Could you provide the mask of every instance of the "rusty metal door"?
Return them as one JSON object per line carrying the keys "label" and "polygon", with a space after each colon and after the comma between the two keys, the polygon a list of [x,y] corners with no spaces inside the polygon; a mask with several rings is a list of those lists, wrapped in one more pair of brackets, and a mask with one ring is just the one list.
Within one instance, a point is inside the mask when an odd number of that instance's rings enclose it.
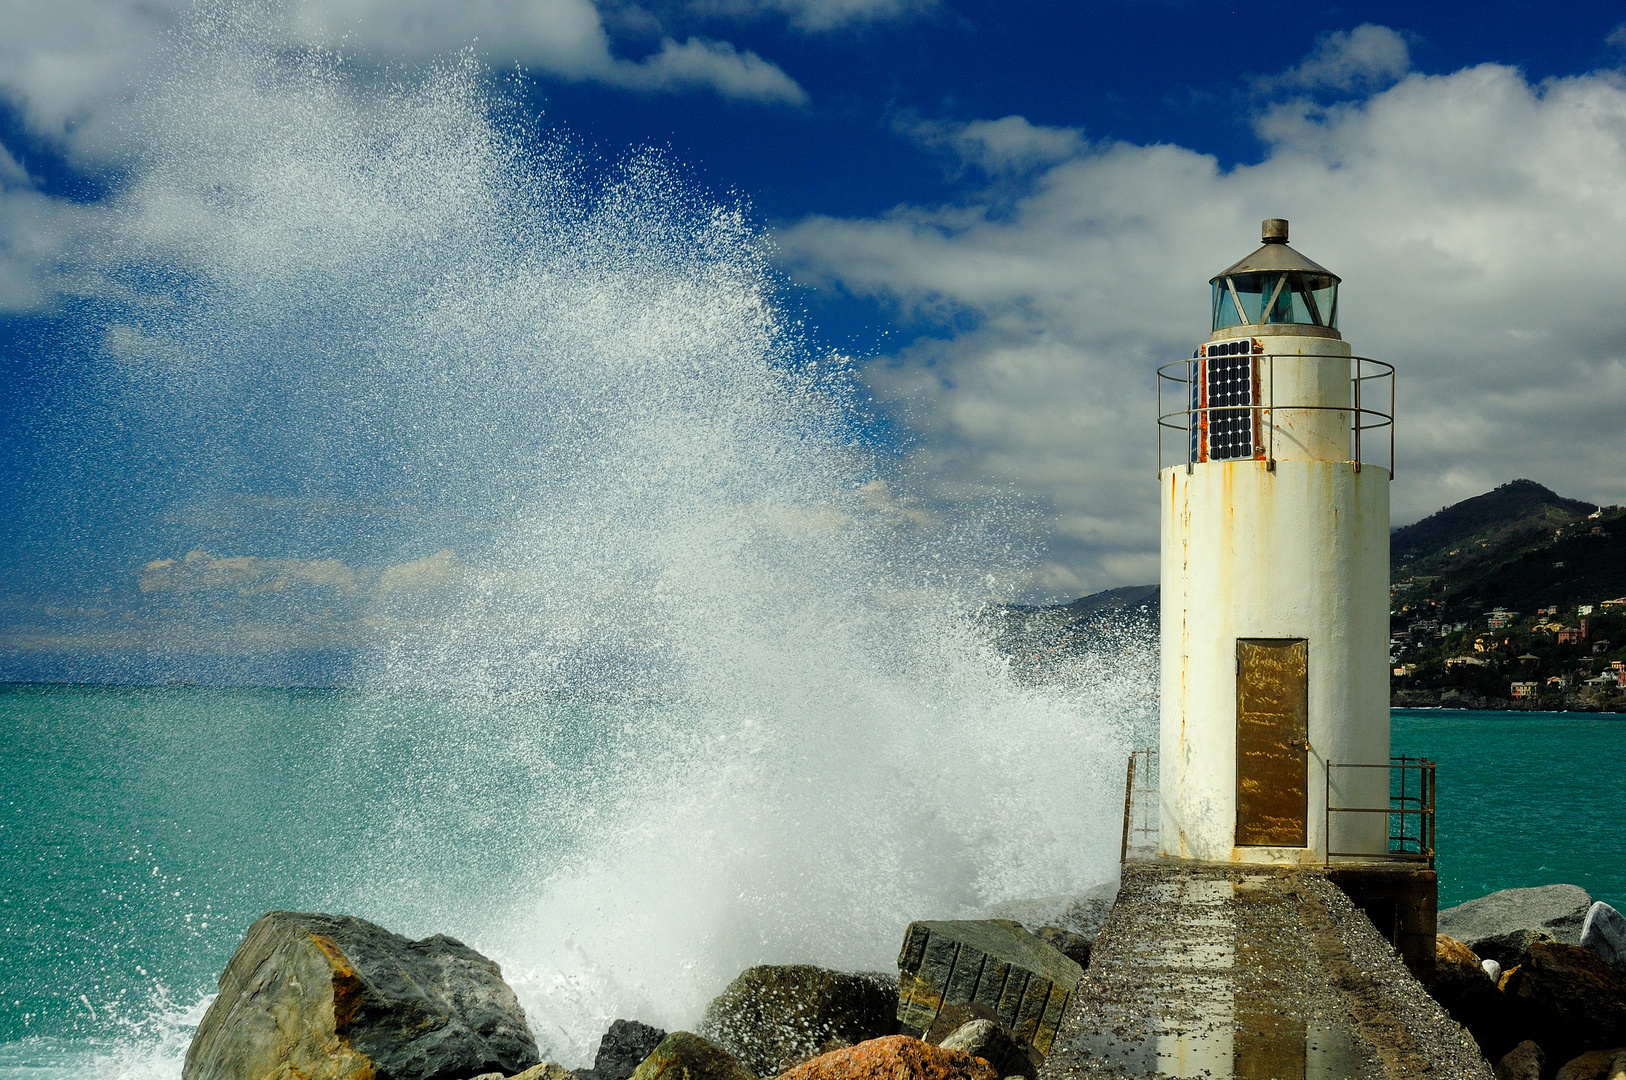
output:
{"label": "rusty metal door", "polygon": [[1236,845],[1302,847],[1307,843],[1308,791],[1307,723],[1308,717],[1307,645],[1305,639],[1238,639],[1237,648],[1237,806]]}

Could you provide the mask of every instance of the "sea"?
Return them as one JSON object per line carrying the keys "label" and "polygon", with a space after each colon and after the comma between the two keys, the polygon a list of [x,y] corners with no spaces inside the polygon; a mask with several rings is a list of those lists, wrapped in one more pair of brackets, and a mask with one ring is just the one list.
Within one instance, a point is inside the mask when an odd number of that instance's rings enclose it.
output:
{"label": "sea", "polygon": [[[578,998],[612,991],[603,1011],[639,1011],[638,965],[621,954],[567,971],[547,971],[549,953],[526,952],[523,938],[543,931],[569,938],[572,927],[539,923],[525,901],[549,888],[549,869],[575,863],[590,823],[549,817],[544,788],[600,791],[627,767],[626,733],[640,706],[602,701],[481,703],[329,690],[13,685],[1,687],[0,874],[0,1077],[174,1076],[220,971],[251,921],[274,909],[341,911],[369,918],[413,937],[448,930],[500,958],[533,1014],[565,1000],[574,981]],[[1626,776],[1615,766],[1626,717],[1611,715],[1400,710],[1393,715],[1394,751],[1435,759],[1439,778],[1438,862],[1443,906],[1502,888],[1570,881],[1617,905],[1626,900]],[[651,893],[633,911],[672,906],[693,913],[685,884],[640,881]],[[861,964],[876,959],[826,938],[825,954],[794,958]],[[577,947],[576,956],[592,946],[586,923]],[[670,1013],[650,1018],[678,1024],[694,1018]],[[640,926],[622,924],[617,932],[636,940]],[[795,918],[801,908],[780,904],[780,917]],[[747,907],[775,907],[765,895]]]}

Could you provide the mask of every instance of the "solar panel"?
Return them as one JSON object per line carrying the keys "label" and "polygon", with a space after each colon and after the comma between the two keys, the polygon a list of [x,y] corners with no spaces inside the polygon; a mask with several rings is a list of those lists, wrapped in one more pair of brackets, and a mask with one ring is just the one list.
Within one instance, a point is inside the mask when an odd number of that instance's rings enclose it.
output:
{"label": "solar panel", "polygon": [[1190,385],[1191,406],[1197,421],[1191,425],[1190,453],[1192,461],[1250,459],[1257,455],[1257,410],[1258,400],[1253,353],[1262,347],[1252,339],[1212,343],[1197,350],[1200,355],[1192,361]]}

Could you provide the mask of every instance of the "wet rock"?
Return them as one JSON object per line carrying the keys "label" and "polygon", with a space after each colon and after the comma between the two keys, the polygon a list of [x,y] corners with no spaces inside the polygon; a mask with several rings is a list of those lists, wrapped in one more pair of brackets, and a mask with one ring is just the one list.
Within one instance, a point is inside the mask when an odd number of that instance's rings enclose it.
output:
{"label": "wet rock", "polygon": [[668,1034],[631,1075],[631,1080],[757,1080],[751,1070],[723,1048],[696,1034],[679,1031]]}
{"label": "wet rock", "polygon": [[963,1024],[975,1019],[994,1019],[1014,1035],[1018,1042],[1042,1056],[1048,1053],[1061,1018],[1083,973],[1081,966],[1011,920],[916,922],[909,925],[899,959],[900,979],[897,1017],[905,1032],[921,1033],[927,1042],[938,1042]]}
{"label": "wet rock", "polygon": [[1611,1074],[1626,1068],[1626,1048],[1618,1047],[1606,1050],[1589,1051],[1572,1059],[1557,1071],[1553,1080],[1613,1080]]}
{"label": "wet rock", "polygon": [[659,1045],[668,1033],[663,1030],[632,1020],[616,1019],[602,1038],[592,1068],[580,1070],[575,1074],[578,1080],[628,1080],[637,1068]]}
{"label": "wet rock", "polygon": [[729,1049],[759,1075],[769,1076],[829,1050],[897,1032],[897,979],[886,973],[842,973],[807,965],[762,965],[743,972],[708,1006],[699,1029],[706,1037]]}
{"label": "wet rock", "polygon": [[1056,949],[1083,968],[1088,968],[1093,942],[1089,939],[1060,927],[1045,926],[1032,931],[1035,935]]}
{"label": "wet rock", "polygon": [[1521,931],[1539,931],[1549,934],[1558,941],[1576,945],[1591,899],[1579,886],[1566,884],[1502,890],[1438,912],[1437,931],[1468,944],[1479,956],[1496,959],[1506,968],[1517,962],[1517,952],[1509,958],[1505,949],[1490,942]]}
{"label": "wet rock", "polygon": [[1561,943],[1537,942],[1530,947],[1523,963],[1503,977],[1503,992],[1522,1032],[1537,1041],[1557,1060],[1567,1060],[1585,1051],[1626,1044],[1626,976],[1587,949]]}
{"label": "wet rock", "polygon": [[942,1049],[963,1053],[986,1060],[1001,1077],[1036,1077],[1038,1069],[1027,1050],[1005,1029],[996,1022],[989,1020],[976,1020],[963,1025],[954,1031],[939,1044]]}
{"label": "wet rock", "polygon": [[457,1080],[495,1071],[510,1076],[538,1063],[540,1055],[519,1004],[495,963],[459,942],[439,934],[416,942],[356,917],[274,911],[253,924],[220,978],[220,993],[206,1013],[189,1048],[183,1069],[183,1080],[241,1080],[294,1076],[309,1080]]}
{"label": "wet rock", "polygon": [[1610,905],[1601,901],[1593,903],[1586,915],[1579,941],[1580,946],[1593,952],[1617,969],[1626,971],[1626,917]]}
{"label": "wet rock", "polygon": [[1488,1057],[1493,1059],[1510,1048],[1515,1040],[1508,1036],[1506,1001],[1495,983],[1482,966],[1480,958],[1463,943],[1444,934],[1436,937],[1435,976],[1428,990],[1457,1022],[1469,1030]]}
{"label": "wet rock", "polygon": [[784,1074],[779,1080],[1000,1080],[1000,1074],[985,1060],[906,1036],[899,1035],[872,1040],[827,1053],[795,1067]]}
{"label": "wet rock", "polygon": [[1533,1041],[1527,1040],[1520,1043],[1500,1059],[1495,1067],[1496,1080],[1540,1080],[1546,1057],[1540,1046]]}

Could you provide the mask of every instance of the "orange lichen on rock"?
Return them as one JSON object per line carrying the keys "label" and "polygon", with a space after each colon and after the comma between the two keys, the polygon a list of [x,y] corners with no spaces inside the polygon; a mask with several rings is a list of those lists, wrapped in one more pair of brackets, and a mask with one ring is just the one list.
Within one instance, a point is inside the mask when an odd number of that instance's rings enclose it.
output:
{"label": "orange lichen on rock", "polygon": [[795,1067],[783,1074],[780,1080],[1000,1080],[998,1072],[984,1059],[932,1045],[915,1038],[899,1035],[871,1040],[827,1053]]}

